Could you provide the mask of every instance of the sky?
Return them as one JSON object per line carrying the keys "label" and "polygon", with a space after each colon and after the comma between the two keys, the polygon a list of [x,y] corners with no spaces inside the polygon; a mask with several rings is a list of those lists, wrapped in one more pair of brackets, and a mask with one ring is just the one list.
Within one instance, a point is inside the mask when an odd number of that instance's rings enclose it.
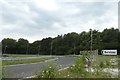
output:
{"label": "sky", "polygon": [[5,38],[12,38],[18,40],[19,38],[23,38],[29,40],[29,42],[33,42],[37,40],[40,40],[47,37],[56,37],[57,35],[61,35],[66,34],[71,32],[75,32],[79,33],[83,31],[89,31],[89,29],[95,29],[101,31],[102,31],[106,28],[112,28],[110,27],[118,28],[118,0],[74,0],[0,0],[0,41]]}

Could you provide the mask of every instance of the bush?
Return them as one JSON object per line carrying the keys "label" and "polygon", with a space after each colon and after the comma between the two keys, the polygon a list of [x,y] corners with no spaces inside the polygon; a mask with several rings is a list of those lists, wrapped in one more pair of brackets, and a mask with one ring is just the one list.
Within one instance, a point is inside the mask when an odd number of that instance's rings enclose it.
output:
{"label": "bush", "polygon": [[37,78],[55,78],[56,76],[56,74],[58,71],[54,65],[50,65],[42,71],[43,72],[39,74],[38,73]]}
{"label": "bush", "polygon": [[74,65],[70,68],[71,72],[79,73],[82,74],[86,74],[87,70],[86,72],[85,65],[85,59],[83,55],[82,57],[80,57],[76,60],[75,65]]}

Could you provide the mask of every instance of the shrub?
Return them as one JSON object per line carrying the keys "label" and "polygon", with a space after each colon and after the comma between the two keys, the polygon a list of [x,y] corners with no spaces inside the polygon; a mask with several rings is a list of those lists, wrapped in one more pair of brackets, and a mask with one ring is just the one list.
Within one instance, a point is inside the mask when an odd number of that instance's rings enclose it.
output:
{"label": "shrub", "polygon": [[37,77],[38,78],[55,78],[56,76],[57,71],[58,72],[55,66],[53,65],[49,65],[49,66],[45,68],[42,72],[43,73],[38,74]]}
{"label": "shrub", "polygon": [[80,57],[76,60],[75,65],[74,65],[70,68],[71,72],[80,73],[80,75],[86,74],[87,70],[86,72],[85,65],[85,59],[83,55],[82,57]]}

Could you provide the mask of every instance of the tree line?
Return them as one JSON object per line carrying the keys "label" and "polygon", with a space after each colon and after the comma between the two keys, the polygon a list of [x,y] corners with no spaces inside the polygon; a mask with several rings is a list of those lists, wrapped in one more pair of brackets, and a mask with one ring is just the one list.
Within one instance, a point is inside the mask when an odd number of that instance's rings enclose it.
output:
{"label": "tree line", "polygon": [[[92,49],[95,50],[100,50],[98,51],[105,49],[117,49],[119,54],[120,52],[120,33],[118,29],[113,28],[107,29],[107,28],[100,32],[97,30],[89,30],[88,32],[84,31],[80,33],[73,32],[62,35],[58,35],[58,36],[53,38],[49,37],[48,38],[44,38],[41,40],[34,41],[33,43],[28,43],[30,42],[26,39],[21,38],[17,40],[10,38],[5,38],[1,41],[2,45],[2,50],[3,54],[31,54],[48,55],[63,55],[78,54],[82,50],[90,50],[91,48],[91,36],[92,38]],[[91,35],[92,33],[92,37]]]}

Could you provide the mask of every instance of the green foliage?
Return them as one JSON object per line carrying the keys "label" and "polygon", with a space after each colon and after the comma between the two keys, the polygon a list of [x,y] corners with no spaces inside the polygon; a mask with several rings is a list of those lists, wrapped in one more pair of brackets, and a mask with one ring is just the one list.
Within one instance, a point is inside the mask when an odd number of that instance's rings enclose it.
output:
{"label": "green foliage", "polygon": [[101,69],[102,68],[111,67],[110,59],[109,55],[108,58],[107,56],[105,61],[101,60],[99,65]]}
{"label": "green foliage", "polygon": [[1,76],[2,75],[1,77],[3,78],[7,78],[9,76],[6,74],[7,70],[3,67],[2,68]]}
{"label": "green foliage", "polygon": [[87,72],[85,66],[85,57],[83,56],[81,57],[80,57],[76,60],[75,65],[71,66],[70,70],[72,71],[70,72],[80,73],[78,74],[83,75],[87,74]]}
{"label": "green foliage", "polygon": [[102,62],[93,68],[95,68],[95,71],[93,72],[87,72],[84,65],[86,63],[85,58],[86,56],[89,57],[89,55],[84,55],[79,57],[78,57],[75,62],[75,65],[72,66],[66,69],[60,70],[58,72],[58,68],[57,70],[56,66],[49,65],[49,66],[42,71],[43,72],[39,74],[38,73],[37,78],[118,78],[118,77],[117,75],[113,75],[110,73],[102,71],[104,70],[102,69],[110,67],[106,65],[109,65],[109,60],[113,58],[113,57],[115,58],[116,56],[106,56],[106,58],[108,62],[106,62],[106,64],[103,63],[101,59],[102,59],[103,56],[98,56],[98,60]]}
{"label": "green foliage", "polygon": [[56,67],[54,65],[50,65],[42,71],[43,72],[39,74],[38,73],[37,78],[55,78],[58,71]]}
{"label": "green foliage", "polygon": [[[98,72],[94,72],[88,75],[87,74],[87,78],[113,78],[111,77],[114,76],[109,73],[104,72],[100,71]],[[117,78],[117,77],[116,76],[116,78]]]}
{"label": "green foliage", "polygon": [[106,66],[111,66],[111,65],[110,61],[106,60]]}
{"label": "green foliage", "polygon": [[16,53],[15,49],[16,51],[16,40],[10,38],[6,38],[2,40],[2,51],[4,54],[15,53]]}
{"label": "green foliage", "polygon": [[2,61],[3,65],[3,66],[8,65],[23,64],[33,63],[40,62],[41,62],[51,59],[53,59],[53,57],[48,57],[50,58],[40,58],[27,60],[4,60]]}
{"label": "green foliage", "polygon": [[[12,54],[16,54],[14,53],[21,54],[28,54],[26,53],[32,54],[36,54],[47,55],[51,54],[56,55],[66,55],[75,54],[79,54],[79,51],[84,50],[90,50],[90,43],[91,37],[90,39],[91,32],[90,30],[87,32],[84,31],[78,34],[78,33],[73,32],[62,35],[58,35],[57,37],[53,38],[49,37],[47,38],[43,38],[43,39],[38,41],[38,40],[32,43],[29,43],[29,41],[25,39],[21,38],[17,41],[13,39],[9,38],[6,38],[2,40],[2,51],[3,53]],[[92,46],[94,50],[99,49],[97,50],[108,49],[117,49],[119,54],[120,52],[119,53],[120,49],[120,33],[118,29],[111,28],[109,29],[105,29],[101,32],[100,32],[97,30],[92,30],[93,40],[93,46]]]}
{"label": "green foliage", "polygon": [[29,41],[25,39],[21,38],[20,38],[17,43],[16,46],[17,50],[16,53],[23,54],[28,54],[28,51]]}
{"label": "green foliage", "polygon": [[42,41],[36,41],[34,42],[29,45],[29,54],[42,54],[40,48],[41,50],[41,44],[40,46],[41,42]]}
{"label": "green foliage", "polygon": [[99,65],[101,68],[104,68],[105,66],[104,62],[102,60]]}

